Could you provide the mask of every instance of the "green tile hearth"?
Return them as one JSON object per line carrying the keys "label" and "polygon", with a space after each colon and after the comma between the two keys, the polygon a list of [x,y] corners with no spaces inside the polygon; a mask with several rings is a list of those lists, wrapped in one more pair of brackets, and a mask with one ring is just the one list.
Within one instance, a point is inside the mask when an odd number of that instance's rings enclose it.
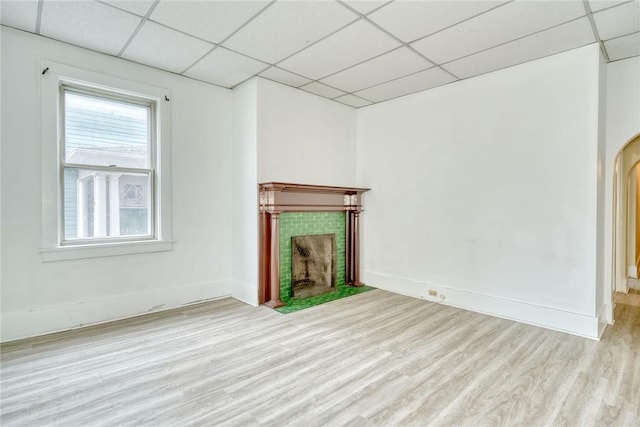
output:
{"label": "green tile hearth", "polygon": [[376,288],[369,286],[355,287],[347,286],[339,286],[335,291],[328,293],[303,299],[295,299],[287,298],[282,300],[286,305],[275,310],[281,313],[286,314],[326,303],[332,301],[372,290]]}

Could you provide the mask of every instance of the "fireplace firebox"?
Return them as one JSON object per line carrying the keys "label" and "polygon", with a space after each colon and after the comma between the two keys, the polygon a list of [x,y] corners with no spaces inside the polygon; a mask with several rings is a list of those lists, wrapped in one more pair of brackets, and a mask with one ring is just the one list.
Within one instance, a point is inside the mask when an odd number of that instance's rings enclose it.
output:
{"label": "fireplace firebox", "polygon": [[330,292],[336,289],[336,234],[321,234],[314,235],[293,236],[291,244],[291,286],[290,297],[297,299],[306,298]]}

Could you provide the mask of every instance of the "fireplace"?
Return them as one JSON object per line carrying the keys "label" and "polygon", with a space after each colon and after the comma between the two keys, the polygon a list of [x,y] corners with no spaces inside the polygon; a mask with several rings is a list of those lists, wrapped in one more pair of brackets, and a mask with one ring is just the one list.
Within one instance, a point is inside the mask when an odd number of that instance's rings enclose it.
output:
{"label": "fireplace", "polygon": [[315,235],[292,236],[291,241],[291,286],[290,297],[297,299],[306,298],[330,292],[336,289],[336,234],[321,234]]}
{"label": "fireplace", "polygon": [[[337,187],[270,182],[259,184],[260,241],[259,246],[259,303],[274,308],[284,306],[282,300],[292,297],[298,299],[333,291],[338,287],[348,286],[361,287],[359,275],[359,217],[362,211],[362,195],[368,188]],[[306,242],[297,248],[293,237],[317,235],[324,242],[312,247],[317,249],[321,246],[324,254],[315,278],[311,277],[312,268],[307,257],[308,246]],[[295,272],[293,265],[297,262],[301,271]],[[332,235],[331,244],[327,243],[327,235]],[[307,277],[306,268],[311,268]],[[295,251],[298,258],[294,261]]]}

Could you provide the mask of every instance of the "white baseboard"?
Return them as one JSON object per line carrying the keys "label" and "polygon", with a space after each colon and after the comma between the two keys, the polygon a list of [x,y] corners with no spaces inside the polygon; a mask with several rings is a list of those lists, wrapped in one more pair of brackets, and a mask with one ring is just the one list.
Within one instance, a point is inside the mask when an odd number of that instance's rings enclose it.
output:
{"label": "white baseboard", "polygon": [[[374,287],[409,296],[441,303],[455,307],[555,330],[597,340],[602,332],[598,316],[590,316],[582,314],[515,300],[472,292],[455,288],[386,275],[369,271],[362,271],[362,282]],[[437,298],[427,295],[430,288],[438,293]]]}
{"label": "white baseboard", "polygon": [[247,304],[254,306],[258,306],[258,289],[257,284],[253,284],[242,282],[236,279],[232,279],[231,296],[236,299]]}
{"label": "white baseboard", "polygon": [[628,266],[627,276],[633,278],[637,279],[638,277],[638,268],[635,266]]}
{"label": "white baseboard", "polygon": [[90,301],[70,303],[21,311],[2,312],[2,333],[0,341],[5,342],[75,329],[86,326],[99,324],[134,317],[144,314],[162,311],[209,300],[230,296],[230,279],[158,289],[151,289],[143,292],[107,297]]}

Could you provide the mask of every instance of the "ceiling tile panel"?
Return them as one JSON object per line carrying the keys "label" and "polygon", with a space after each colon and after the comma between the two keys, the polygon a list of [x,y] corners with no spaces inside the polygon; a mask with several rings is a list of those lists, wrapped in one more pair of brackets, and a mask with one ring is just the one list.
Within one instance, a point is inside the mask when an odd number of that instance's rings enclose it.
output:
{"label": "ceiling tile panel", "polygon": [[268,79],[282,83],[290,86],[297,87],[311,82],[311,80],[301,76],[289,72],[273,66],[259,75]]}
{"label": "ceiling tile panel", "polygon": [[504,3],[499,1],[441,1],[397,1],[371,14],[369,18],[401,39],[406,42],[410,42],[443,29],[449,26],[479,14]]}
{"label": "ceiling tile panel", "polygon": [[300,89],[328,98],[334,98],[341,95],[346,94],[342,91],[338,90],[317,82],[313,82],[300,88]]}
{"label": "ceiling tile panel", "polygon": [[217,48],[185,73],[188,76],[229,88],[233,87],[263,70],[269,65],[236,53],[223,48]]}
{"label": "ceiling tile panel", "polygon": [[0,24],[20,29],[31,32],[35,32],[37,19],[38,0],[17,0],[12,1],[2,0],[0,3]]}
{"label": "ceiling tile panel", "polygon": [[453,60],[544,29],[570,20],[586,14],[583,4],[578,1],[515,1],[428,37],[411,44],[419,51],[432,60],[441,63]]}
{"label": "ceiling tile panel", "polygon": [[359,21],[353,24],[278,64],[280,67],[314,79],[319,79],[376,56],[399,46],[398,42],[366,21]]}
{"label": "ceiling tile panel", "polygon": [[449,83],[455,80],[451,75],[438,68],[433,68],[386,83],[354,93],[356,95],[375,102],[379,102],[416,92],[421,91]]}
{"label": "ceiling tile panel", "polygon": [[153,20],[187,33],[215,43],[219,43],[268,5],[269,1],[221,1],[161,0],[149,18]]}
{"label": "ceiling tile panel", "polygon": [[347,0],[343,2],[357,11],[362,14],[367,14],[376,9],[381,7],[386,4],[391,4],[391,0],[383,0],[379,1],[371,0]]}
{"label": "ceiling tile panel", "polygon": [[136,14],[140,16],[145,16],[154,2],[154,0],[101,0],[101,2],[109,4],[113,6]]}
{"label": "ceiling tile panel", "polygon": [[640,32],[636,32],[636,33],[614,39],[604,42],[605,48],[610,60],[614,61],[640,55]]}
{"label": "ceiling tile panel", "polygon": [[592,12],[594,12],[607,8],[621,4],[626,2],[630,0],[589,0],[588,3]]}
{"label": "ceiling tile panel", "polygon": [[445,65],[444,67],[461,78],[465,78],[489,72],[582,46],[595,42],[589,21],[586,17],[579,20],[571,22],[537,34],[502,45],[458,60]]}
{"label": "ceiling tile panel", "polygon": [[356,96],[349,94],[347,94],[334,99],[334,100],[353,107],[357,108],[372,104],[372,102]]}
{"label": "ceiling tile panel", "polygon": [[123,57],[138,62],[177,73],[181,72],[203,56],[213,45],[149,21],[147,21],[125,51]]}
{"label": "ceiling tile panel", "polygon": [[142,19],[123,11],[96,2],[78,1],[55,1],[45,0],[43,4],[41,24],[41,34],[48,37],[83,47],[113,55],[117,55],[134,31]]}
{"label": "ceiling tile panel", "polygon": [[276,3],[262,13],[223,44],[236,51],[244,53],[252,57],[271,63],[275,63],[306,47],[342,27],[351,21],[357,19],[357,15],[335,2],[303,2],[286,1]]}
{"label": "ceiling tile panel", "polygon": [[633,1],[616,7],[592,14],[601,39],[606,40],[635,32],[640,30],[640,1]]}
{"label": "ceiling tile panel", "polygon": [[322,82],[349,92],[353,92],[413,73],[433,66],[434,65],[406,47],[402,47],[391,52],[387,53],[368,61],[333,75],[322,80]]}

